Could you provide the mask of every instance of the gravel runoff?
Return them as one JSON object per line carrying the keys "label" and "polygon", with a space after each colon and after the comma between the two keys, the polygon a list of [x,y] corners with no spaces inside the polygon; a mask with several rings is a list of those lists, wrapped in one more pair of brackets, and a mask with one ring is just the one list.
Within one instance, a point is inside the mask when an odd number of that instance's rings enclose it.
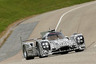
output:
{"label": "gravel runoff", "polygon": [[[21,36],[23,40],[29,39],[28,38],[34,29],[38,22],[34,22],[32,23],[20,24],[16,27],[12,33],[6,41],[4,45],[3,45],[1,49],[0,47],[0,61],[4,60],[17,54],[21,49],[21,43],[20,38]],[[30,27],[31,27],[31,28],[30,29]]]}

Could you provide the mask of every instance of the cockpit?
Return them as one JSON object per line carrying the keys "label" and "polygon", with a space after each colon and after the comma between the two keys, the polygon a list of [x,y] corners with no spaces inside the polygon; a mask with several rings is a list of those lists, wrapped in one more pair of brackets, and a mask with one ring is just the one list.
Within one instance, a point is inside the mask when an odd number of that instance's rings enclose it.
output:
{"label": "cockpit", "polygon": [[64,35],[62,33],[58,32],[52,32],[54,33],[49,33],[47,37],[48,40],[51,40],[62,39],[64,38]]}

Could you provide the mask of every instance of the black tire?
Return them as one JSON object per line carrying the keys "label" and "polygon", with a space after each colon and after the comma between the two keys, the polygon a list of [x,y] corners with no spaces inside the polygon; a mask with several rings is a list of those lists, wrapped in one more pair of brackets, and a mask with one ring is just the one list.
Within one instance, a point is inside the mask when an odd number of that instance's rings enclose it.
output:
{"label": "black tire", "polygon": [[30,59],[29,58],[27,52],[25,48],[23,48],[23,55],[26,60]]}
{"label": "black tire", "polygon": [[85,50],[76,49],[78,50],[75,50],[75,52],[81,52]]}
{"label": "black tire", "polygon": [[39,58],[44,58],[44,56],[40,55]]}
{"label": "black tire", "polygon": [[68,51],[64,52],[59,52],[62,54],[68,54]]}
{"label": "black tire", "polygon": [[[34,59],[34,57],[32,56],[28,56],[28,53],[25,58],[26,58],[26,60]],[[27,53],[27,52],[26,51],[26,53]]]}
{"label": "black tire", "polygon": [[33,59],[35,58],[32,56],[28,56],[28,54],[26,50],[26,48],[27,47],[23,46],[23,55],[26,60]]}
{"label": "black tire", "polygon": [[49,56],[44,56],[40,55],[39,58],[44,58]]}
{"label": "black tire", "polygon": [[27,53],[26,51],[26,58],[25,56],[26,60],[27,60],[31,59],[30,58]]}

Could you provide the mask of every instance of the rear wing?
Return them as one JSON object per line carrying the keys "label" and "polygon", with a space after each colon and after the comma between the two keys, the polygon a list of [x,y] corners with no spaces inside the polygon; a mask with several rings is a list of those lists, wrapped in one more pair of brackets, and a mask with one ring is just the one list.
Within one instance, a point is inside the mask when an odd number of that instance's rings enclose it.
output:
{"label": "rear wing", "polygon": [[21,41],[23,42],[32,41],[36,41],[41,39],[43,38],[34,38],[36,39],[32,39]]}
{"label": "rear wing", "polygon": [[21,42],[33,41],[41,40],[43,38],[37,38],[26,40],[22,40],[22,37],[20,37]]}

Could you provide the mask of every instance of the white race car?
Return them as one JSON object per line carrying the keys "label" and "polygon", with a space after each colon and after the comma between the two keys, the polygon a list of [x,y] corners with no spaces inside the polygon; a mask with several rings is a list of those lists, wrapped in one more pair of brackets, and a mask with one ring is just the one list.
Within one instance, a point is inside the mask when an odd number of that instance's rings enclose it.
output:
{"label": "white race car", "polygon": [[61,53],[62,54],[67,53],[71,51],[80,52],[78,51],[83,51],[85,48],[84,38],[82,34],[74,33],[76,34],[73,34],[69,39],[68,37],[63,35],[61,32],[57,32],[54,30],[50,30],[52,31],[48,31],[42,34],[43,35],[42,38],[35,39],[25,40],[27,41],[22,41],[22,47],[24,58],[26,58],[26,60],[29,59],[34,59],[34,57],[39,56],[40,58],[47,57],[48,57],[48,55],[56,53]]}

